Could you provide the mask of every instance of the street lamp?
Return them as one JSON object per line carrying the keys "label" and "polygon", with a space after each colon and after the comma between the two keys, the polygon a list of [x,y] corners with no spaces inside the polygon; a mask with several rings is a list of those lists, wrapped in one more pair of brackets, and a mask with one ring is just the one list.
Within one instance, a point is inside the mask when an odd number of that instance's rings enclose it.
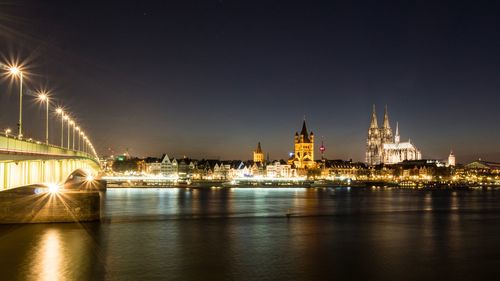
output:
{"label": "street lamp", "polygon": [[76,128],[78,139],[78,150],[81,148],[79,147],[80,145],[80,128],[78,125]]}
{"label": "street lamp", "polygon": [[18,132],[18,136],[21,140],[22,136],[22,96],[23,90],[22,92],[23,80],[23,73],[19,67],[17,66],[9,66],[8,69],[9,73],[13,76],[19,77],[19,117]]}
{"label": "street lamp", "polygon": [[68,130],[67,137],[67,148],[69,151],[70,137],[70,122],[71,120],[68,115],[65,115],[64,119],[66,120],[67,124],[67,132]]}
{"label": "street lamp", "polygon": [[41,92],[38,96],[39,100],[46,103],[46,125],[46,132],[45,141],[48,146],[49,143],[49,106],[50,102],[49,101],[49,97],[47,93],[45,92]]}
{"label": "street lamp", "polygon": [[80,133],[79,140],[79,150],[82,151],[83,149],[83,140],[82,143],[82,147],[80,147],[80,142],[83,138],[84,134],[82,130]]}
{"label": "street lamp", "polygon": [[88,140],[87,136],[84,136],[84,143],[83,141],[84,145],[84,149],[85,153],[88,153]]}
{"label": "street lamp", "polygon": [[63,137],[64,133],[64,115],[65,117],[63,109],[59,107],[59,108],[56,109],[56,113],[60,115],[61,115],[61,145],[59,146],[63,147],[64,143]]}
{"label": "street lamp", "polygon": [[[80,127],[78,126],[76,126],[76,134],[78,137],[79,139],[80,137]],[[77,146],[81,145],[80,144],[80,142],[78,139],[78,145]],[[79,147],[78,150],[80,150]]]}
{"label": "street lamp", "polygon": [[4,130],[5,134],[6,138],[7,136],[7,150],[9,150],[9,141],[10,143],[9,137],[9,133],[12,131],[10,130],[12,129],[8,128]]}
{"label": "street lamp", "polygon": [[[75,134],[75,122],[73,120],[69,120],[71,121],[69,122],[73,128],[72,144],[72,150],[74,150],[74,146]],[[69,147],[69,142],[68,144],[68,149]]]}

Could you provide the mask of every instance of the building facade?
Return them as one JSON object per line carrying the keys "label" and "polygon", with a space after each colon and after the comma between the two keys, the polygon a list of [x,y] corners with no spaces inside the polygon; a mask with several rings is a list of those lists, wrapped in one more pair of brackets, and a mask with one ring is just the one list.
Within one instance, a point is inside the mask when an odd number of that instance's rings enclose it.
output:
{"label": "building facade", "polygon": [[300,133],[296,132],[294,138],[294,151],[293,155],[289,158],[288,164],[293,165],[298,169],[310,169],[316,167],[316,163],[314,160],[314,136],[313,132],[308,133],[305,120],[304,119],[302,129]]}
{"label": "building facade", "polygon": [[264,154],[261,147],[261,143],[259,141],[257,147],[258,148],[254,151],[253,152],[253,161],[257,163],[264,163]]}
{"label": "building facade", "polygon": [[178,169],[178,164],[175,158],[172,160],[171,161],[167,154],[166,153],[163,159],[162,158],[161,167],[161,175],[163,176],[167,176],[172,177],[177,175]]}
{"label": "building facade", "polygon": [[419,160],[422,158],[421,153],[414,144],[412,144],[409,139],[408,142],[401,142],[400,139],[398,124],[396,126],[396,134],[393,136],[392,130],[390,125],[387,107],[385,109],[384,119],[382,128],[378,126],[375,105],[373,107],[370,125],[368,132],[366,151],[366,162],[368,165],[389,164],[394,164],[399,163],[405,160]]}

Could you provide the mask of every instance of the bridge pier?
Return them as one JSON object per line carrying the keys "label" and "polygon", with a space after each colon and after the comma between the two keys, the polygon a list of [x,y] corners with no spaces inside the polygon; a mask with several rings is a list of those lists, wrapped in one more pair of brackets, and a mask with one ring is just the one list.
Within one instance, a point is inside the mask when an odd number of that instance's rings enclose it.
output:
{"label": "bridge pier", "polygon": [[7,190],[0,192],[0,224],[39,223],[74,222],[93,221],[100,220],[101,214],[101,191],[62,190],[58,192],[51,192],[45,188],[34,186],[26,186]]}

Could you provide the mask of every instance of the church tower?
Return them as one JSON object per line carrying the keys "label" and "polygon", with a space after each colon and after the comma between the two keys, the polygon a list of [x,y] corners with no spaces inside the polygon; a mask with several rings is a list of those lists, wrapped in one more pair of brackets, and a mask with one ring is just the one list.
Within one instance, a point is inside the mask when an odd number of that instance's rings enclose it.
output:
{"label": "church tower", "polygon": [[254,152],[253,150],[253,161],[256,163],[263,163],[264,161],[264,154],[261,147],[261,143],[259,141],[258,143],[257,148]]}
{"label": "church tower", "polygon": [[305,120],[304,119],[302,129],[300,134],[296,131],[294,139],[294,153],[293,157],[289,162],[295,165],[295,167],[300,169],[313,168],[317,165],[314,160],[314,136],[313,132],[308,133]]}
{"label": "church tower", "polygon": [[[382,148],[382,136],[381,131],[378,126],[375,105],[373,105],[371,120],[370,126],[368,130],[367,144],[366,153],[366,164],[373,165],[380,164],[381,160]],[[384,122],[385,124],[385,119]]]}
{"label": "church tower", "polygon": [[393,137],[392,128],[391,130],[389,119],[387,106],[386,104],[385,109],[384,118],[383,127],[381,130],[382,143],[392,143],[393,141]]}
{"label": "church tower", "polygon": [[453,151],[450,151],[450,153],[448,157],[448,166],[455,166],[456,164],[456,159],[454,154]]}

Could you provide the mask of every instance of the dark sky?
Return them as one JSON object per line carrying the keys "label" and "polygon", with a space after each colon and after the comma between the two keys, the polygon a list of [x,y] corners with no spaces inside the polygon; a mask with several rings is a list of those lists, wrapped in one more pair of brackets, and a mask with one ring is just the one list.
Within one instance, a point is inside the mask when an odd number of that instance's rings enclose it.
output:
{"label": "dark sky", "polygon": [[[117,153],[129,148],[131,154],[140,156],[168,154],[172,156],[208,157],[226,159],[249,159],[258,140],[272,159],[286,158],[293,145],[293,135],[300,127],[304,114],[317,139],[317,148],[323,136],[329,158],[363,160],[372,104],[377,104],[380,122],[384,105],[388,104],[392,125],[399,121],[402,140],[410,139],[422,150],[424,158],[445,158],[453,148],[460,163],[479,158],[500,162],[500,96],[500,8],[494,1],[217,1],[188,1],[0,1],[0,49],[4,60],[15,57],[29,61],[30,89],[45,85],[54,90],[55,97],[72,111],[86,128],[100,154],[108,154],[108,147]],[[4,80],[0,86],[0,127],[15,127],[17,115],[17,87]],[[25,134],[43,139],[43,110],[28,98],[25,105]],[[58,122],[51,129],[54,138],[59,137]]]}

